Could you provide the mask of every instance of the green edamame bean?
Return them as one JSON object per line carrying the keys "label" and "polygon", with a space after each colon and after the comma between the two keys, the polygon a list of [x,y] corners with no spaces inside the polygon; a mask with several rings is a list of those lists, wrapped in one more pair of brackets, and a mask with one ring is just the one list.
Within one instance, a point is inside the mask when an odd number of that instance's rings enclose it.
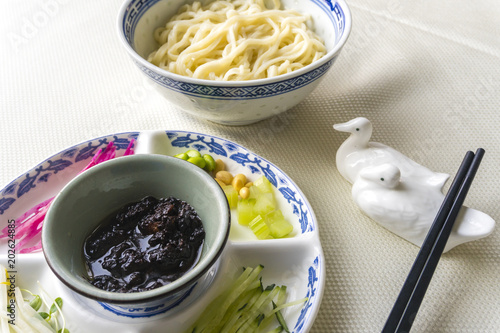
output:
{"label": "green edamame bean", "polygon": [[174,155],[174,157],[179,158],[183,160],[186,160],[187,161],[189,157],[186,153],[179,153],[181,154]]}
{"label": "green edamame bean", "polygon": [[206,162],[204,158],[199,156],[194,156],[196,157],[190,157],[187,161],[192,163],[196,165],[201,168],[205,168],[206,164]]}
{"label": "green edamame bean", "polygon": [[195,150],[189,150],[185,152],[189,157],[201,157],[201,153],[199,151]]}
{"label": "green edamame bean", "polygon": [[216,166],[216,163],[212,156],[208,154],[204,154],[203,157],[206,163],[205,170],[209,171],[209,172],[214,170]]}

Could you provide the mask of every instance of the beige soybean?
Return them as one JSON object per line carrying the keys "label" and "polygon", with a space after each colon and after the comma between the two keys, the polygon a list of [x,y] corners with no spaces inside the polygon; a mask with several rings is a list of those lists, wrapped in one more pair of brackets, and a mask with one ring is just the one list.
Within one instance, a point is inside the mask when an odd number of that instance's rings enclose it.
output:
{"label": "beige soybean", "polygon": [[241,180],[243,184],[243,185],[247,183],[247,179],[246,175],[239,173],[241,174],[236,174],[234,177],[234,178],[241,179]]}
{"label": "beige soybean", "polygon": [[232,174],[227,171],[223,171],[225,170],[221,171],[218,171],[216,174],[215,178],[220,180],[222,182],[227,185],[230,185],[232,182],[233,178]]}
{"label": "beige soybean", "polygon": [[234,177],[231,183],[234,189],[239,192],[244,186],[245,183],[243,181],[241,177],[237,177],[238,175]]}
{"label": "beige soybean", "polygon": [[217,159],[216,161],[215,159],[215,167],[213,171],[215,175],[216,174],[220,171],[226,171],[225,164],[221,159]]}
{"label": "beige soybean", "polygon": [[250,191],[248,187],[242,187],[239,191],[239,195],[240,195],[242,199],[246,199],[249,198],[250,194]]}

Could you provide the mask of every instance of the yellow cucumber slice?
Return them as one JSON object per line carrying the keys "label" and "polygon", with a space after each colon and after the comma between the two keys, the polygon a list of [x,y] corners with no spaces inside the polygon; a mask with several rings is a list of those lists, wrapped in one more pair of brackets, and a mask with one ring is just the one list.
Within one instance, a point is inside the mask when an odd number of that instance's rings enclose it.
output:
{"label": "yellow cucumber slice", "polygon": [[250,195],[249,193],[249,198],[257,199],[260,193],[258,188],[255,186],[253,185],[249,187]]}
{"label": "yellow cucumber slice", "polygon": [[272,192],[270,192],[265,193],[260,193],[260,194],[257,198],[254,207],[254,211],[255,215],[260,215],[264,216],[269,213],[275,210],[277,207],[276,201]]}
{"label": "yellow cucumber slice", "polygon": [[258,239],[265,239],[269,238],[270,234],[270,232],[269,228],[262,217],[259,215],[253,219],[249,224],[250,229],[251,229]]}
{"label": "yellow cucumber slice", "polygon": [[232,209],[237,207],[238,199],[238,193],[234,188],[232,185],[226,185],[222,187],[222,188],[225,194],[229,204],[230,208]]}
{"label": "yellow cucumber slice", "polygon": [[278,209],[270,213],[265,216],[265,221],[268,226],[270,231],[270,235],[275,238],[282,238],[290,234],[293,230],[293,225],[285,219],[283,215],[281,210]]}
{"label": "yellow cucumber slice", "polygon": [[253,182],[253,186],[256,186],[261,193],[272,193],[273,189],[273,186],[265,176],[262,176],[257,179],[257,180]]}
{"label": "yellow cucumber slice", "polygon": [[258,215],[254,213],[253,209],[255,205],[256,199],[251,198],[253,199],[242,199],[238,201],[237,206],[238,220],[239,224],[243,225],[247,225]]}

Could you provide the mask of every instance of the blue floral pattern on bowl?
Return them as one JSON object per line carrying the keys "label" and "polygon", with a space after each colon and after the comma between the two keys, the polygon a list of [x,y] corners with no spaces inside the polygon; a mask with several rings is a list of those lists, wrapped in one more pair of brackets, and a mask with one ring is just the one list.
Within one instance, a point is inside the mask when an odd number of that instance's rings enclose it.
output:
{"label": "blue floral pattern on bowl", "polygon": [[187,292],[181,296],[175,298],[172,302],[162,301],[155,305],[142,306],[130,307],[110,304],[102,302],[98,302],[102,307],[102,308],[116,315],[131,318],[139,318],[152,317],[163,314],[168,311],[173,309],[178,306],[190,296],[192,292],[196,285],[193,285]]}
{"label": "blue floral pattern on bowl", "polygon": [[323,76],[328,70],[336,59],[336,57],[312,71],[291,79],[275,83],[243,86],[239,87],[229,87],[209,86],[184,82],[173,80],[155,72],[137,62],[135,63],[140,69],[145,74],[153,80],[162,86],[189,96],[194,96],[215,99],[236,99],[241,100],[265,98],[271,96],[287,93],[307,85]]}

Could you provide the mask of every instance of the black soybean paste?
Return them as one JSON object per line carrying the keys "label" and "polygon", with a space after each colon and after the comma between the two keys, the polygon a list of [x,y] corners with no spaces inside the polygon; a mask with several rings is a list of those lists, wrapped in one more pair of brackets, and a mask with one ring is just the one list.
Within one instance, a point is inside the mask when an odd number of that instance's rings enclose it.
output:
{"label": "black soybean paste", "polygon": [[164,285],[178,278],[195,265],[199,257],[205,234],[201,220],[195,210],[187,203],[172,197],[159,199],[149,196],[140,201],[128,204],[106,219],[100,225],[86,240],[84,246],[84,255],[88,269],[90,283],[103,290],[126,293],[150,290]]}

